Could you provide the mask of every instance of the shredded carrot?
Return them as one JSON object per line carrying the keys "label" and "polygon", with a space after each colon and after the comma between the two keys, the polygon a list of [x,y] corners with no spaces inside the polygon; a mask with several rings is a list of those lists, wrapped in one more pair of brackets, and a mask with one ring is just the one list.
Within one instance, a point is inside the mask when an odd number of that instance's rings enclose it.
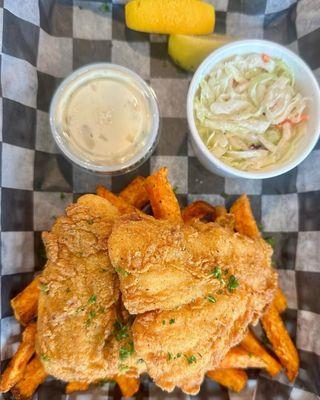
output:
{"label": "shredded carrot", "polygon": [[288,123],[292,125],[297,124],[301,122],[309,120],[309,115],[307,114],[301,114],[301,115],[300,119],[296,122],[291,121],[293,120],[287,119],[286,119],[279,123],[277,126],[280,127],[286,123]]}
{"label": "shredded carrot", "polygon": [[263,61],[265,62],[269,62],[271,58],[270,56],[264,53],[263,52],[261,56]]}

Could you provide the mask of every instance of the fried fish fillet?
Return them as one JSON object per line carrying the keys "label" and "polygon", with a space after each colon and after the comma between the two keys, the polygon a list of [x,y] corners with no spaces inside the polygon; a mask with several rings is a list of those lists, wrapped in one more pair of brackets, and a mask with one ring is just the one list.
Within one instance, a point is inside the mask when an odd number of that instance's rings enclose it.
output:
{"label": "fried fish fillet", "polygon": [[132,327],[133,340],[137,357],[141,357],[145,363],[147,372],[159,387],[168,391],[172,390],[177,386],[187,393],[196,394],[199,390],[205,373],[218,366],[230,348],[238,344],[242,339],[248,326],[259,318],[267,305],[271,303],[277,287],[277,276],[271,265],[272,248],[260,237],[253,239],[234,232],[215,223],[207,223],[197,222],[192,225],[178,224],[135,215],[122,217],[116,222],[109,240],[109,252],[110,258],[118,273],[124,304],[130,313],[138,313]]}
{"label": "fried fish fillet", "polygon": [[122,295],[125,306],[131,314],[136,314],[159,309],[163,310],[172,309],[188,303],[196,299],[217,293],[230,276],[235,275],[238,279],[241,286],[263,291],[273,283],[274,279],[270,264],[272,251],[270,246],[261,238],[253,239],[234,232],[215,223],[206,223],[198,222],[192,225],[177,224],[162,220],[157,220],[152,217],[132,215],[122,217],[116,221],[108,242],[110,259],[119,276]]}
{"label": "fried fish fillet", "polygon": [[113,331],[116,318],[116,303],[119,296],[118,281],[117,276],[110,262],[107,249],[107,240],[118,212],[107,200],[94,195],[85,195],[66,209],[66,215],[58,218],[50,232],[43,232],[43,238],[47,253],[48,260],[42,275],[40,285],[41,292],[39,297],[37,351],[44,364],[47,373],[65,381],[84,381],[89,382],[106,377],[105,364],[103,353],[105,341]]}
{"label": "fried fish fillet", "polygon": [[226,294],[217,296],[214,303],[206,299],[199,299],[192,303],[185,305],[173,310],[153,311],[137,316],[132,329],[135,346],[136,354],[145,361],[147,372],[157,385],[163,389],[170,392],[177,386],[189,394],[195,394],[199,392],[205,373],[217,367],[230,349],[241,341],[248,325],[252,320],[257,309],[253,306],[251,296],[242,289],[231,295]]}

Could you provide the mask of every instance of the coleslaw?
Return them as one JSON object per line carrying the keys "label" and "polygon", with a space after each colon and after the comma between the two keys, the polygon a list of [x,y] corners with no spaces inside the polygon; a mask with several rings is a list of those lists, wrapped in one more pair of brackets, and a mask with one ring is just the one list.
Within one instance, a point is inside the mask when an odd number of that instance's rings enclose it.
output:
{"label": "coleslaw", "polygon": [[238,169],[247,171],[268,170],[276,164],[284,163],[293,157],[299,144],[306,133],[306,124],[309,117],[306,113],[307,99],[296,90],[293,72],[281,59],[271,57],[265,54],[250,53],[252,54],[239,55],[228,58],[217,64],[212,70],[201,82],[194,101],[194,110],[196,126],[203,141],[209,150],[222,161]]}

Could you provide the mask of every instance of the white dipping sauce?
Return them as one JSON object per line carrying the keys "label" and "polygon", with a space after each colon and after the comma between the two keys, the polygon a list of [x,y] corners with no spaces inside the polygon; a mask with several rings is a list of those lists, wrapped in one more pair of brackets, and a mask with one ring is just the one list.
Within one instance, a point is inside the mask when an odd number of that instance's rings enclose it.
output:
{"label": "white dipping sauce", "polygon": [[124,163],[132,158],[141,151],[149,139],[152,126],[152,113],[150,109],[150,102],[145,94],[129,75],[122,75],[115,72],[104,74],[100,72],[88,73],[78,80],[70,83],[65,89],[57,107],[55,119],[58,124],[61,134],[69,149],[80,158],[97,165],[112,165]]}

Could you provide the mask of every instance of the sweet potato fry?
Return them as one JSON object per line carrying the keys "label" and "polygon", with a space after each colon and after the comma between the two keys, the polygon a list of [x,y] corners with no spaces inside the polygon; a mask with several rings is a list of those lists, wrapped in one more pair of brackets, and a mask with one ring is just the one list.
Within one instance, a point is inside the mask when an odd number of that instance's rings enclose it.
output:
{"label": "sweet potato fry", "polygon": [[123,197],[117,196],[107,189],[101,185],[98,185],[96,191],[97,191],[97,195],[106,199],[111,203],[118,209],[121,214],[125,214],[130,213],[139,212],[139,210],[127,202]]}
{"label": "sweet potato fry", "polygon": [[140,383],[139,378],[129,377],[125,375],[117,375],[119,376],[114,376],[113,378],[119,386],[123,396],[126,397],[131,397],[136,393],[139,391]]}
{"label": "sweet potato fry", "polygon": [[275,296],[273,302],[273,304],[279,313],[281,313],[285,311],[287,307],[287,301],[285,296],[283,292],[280,288],[278,288]]}
{"label": "sweet potato fry", "polygon": [[33,355],[35,350],[36,323],[30,323],[25,329],[22,335],[22,340],[20,344],[16,353],[10,361],[7,368],[2,375],[0,385],[0,392],[7,392],[22,378],[28,362]]}
{"label": "sweet potato fry", "polygon": [[138,176],[125,188],[120,192],[119,197],[123,198],[128,204],[130,204],[138,209],[142,209],[148,202],[149,200],[147,192],[145,188],[145,178],[141,176]]}
{"label": "sweet potato fry", "polygon": [[241,347],[242,347],[249,352],[256,356],[261,358],[265,364],[265,368],[272,377],[276,375],[281,371],[281,366],[279,362],[273,357],[272,357],[264,347],[257,339],[249,329],[248,332],[244,338],[241,343]]}
{"label": "sweet potato fry", "polygon": [[261,358],[246,350],[240,346],[236,346],[229,351],[226,356],[220,364],[219,368],[235,368],[239,369],[254,368],[266,368],[266,363]]}
{"label": "sweet potato fry", "polygon": [[40,275],[38,275],[26,288],[15,297],[11,301],[11,305],[13,309],[15,318],[25,327],[32,319],[36,317],[37,313],[38,300],[39,294],[39,287],[38,289]]}
{"label": "sweet potato fry", "polygon": [[174,222],[181,222],[182,220],[181,213],[178,201],[172,188],[168,180],[167,175],[168,171],[167,168],[162,168],[154,174],[148,177],[145,182],[145,186],[148,194],[151,205],[155,218],[160,219],[165,219],[170,220]]}
{"label": "sweet potato fry", "polygon": [[249,200],[246,194],[243,194],[234,202],[230,209],[230,213],[234,214],[235,218],[235,228],[238,232],[251,237],[255,237],[261,234],[260,233],[253,215]]}
{"label": "sweet potato fry", "polygon": [[209,203],[199,200],[201,201],[196,201],[186,207],[182,210],[182,217],[184,221],[184,222],[188,222],[193,219],[195,218],[199,218],[200,219],[210,214],[211,218],[215,216],[215,207],[211,206]]}
{"label": "sweet potato fry", "polygon": [[47,376],[43,366],[38,356],[35,356],[26,367],[25,372],[22,379],[13,387],[11,391],[15,399],[16,400],[31,400],[35,391],[41,383],[43,383]]}
{"label": "sweet potato fry", "polygon": [[281,363],[284,367],[286,371],[287,376],[290,381],[294,380],[298,372],[299,366],[299,359],[298,355],[297,350],[292,341],[278,312],[275,306],[272,304],[267,310],[263,316],[261,320],[263,327],[276,355],[277,355]]}
{"label": "sweet potato fry", "polygon": [[68,382],[67,386],[66,387],[66,393],[68,394],[73,392],[84,391],[88,390],[89,386],[89,383],[83,382]]}
{"label": "sweet potato fry", "polygon": [[207,372],[207,376],[213,380],[226,387],[236,392],[240,392],[244,388],[246,384],[248,379],[247,375],[244,370],[238,369],[233,369],[216,369],[212,371]]}

